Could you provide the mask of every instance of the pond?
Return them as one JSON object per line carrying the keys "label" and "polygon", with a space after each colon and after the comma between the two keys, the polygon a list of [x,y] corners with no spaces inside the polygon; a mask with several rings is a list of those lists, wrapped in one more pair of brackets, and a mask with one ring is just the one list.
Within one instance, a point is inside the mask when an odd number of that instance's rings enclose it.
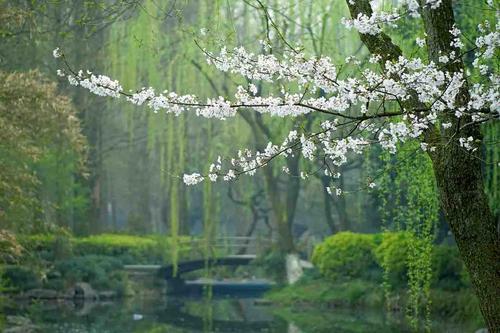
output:
{"label": "pond", "polygon": [[[308,307],[297,310],[272,306],[254,297],[169,297],[162,294],[154,297],[140,298],[128,298],[120,301],[100,302],[59,302],[13,303],[4,305],[4,311],[13,318],[29,318],[34,328],[33,332],[60,333],[121,333],[125,332],[156,333],[167,332],[171,333],[222,332],[309,333],[356,332],[404,332],[408,331],[401,316],[387,315],[382,311],[369,311],[350,309],[332,309]],[[439,332],[467,332],[454,324],[441,323],[432,330]],[[11,332],[27,332],[25,329]]]}

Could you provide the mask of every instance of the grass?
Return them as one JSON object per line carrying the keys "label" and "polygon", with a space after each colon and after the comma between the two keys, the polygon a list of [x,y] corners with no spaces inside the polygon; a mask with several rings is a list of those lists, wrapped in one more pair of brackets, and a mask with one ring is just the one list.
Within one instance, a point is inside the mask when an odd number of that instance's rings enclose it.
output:
{"label": "grass", "polygon": [[274,310],[273,313],[278,316],[304,330],[304,332],[326,333],[337,332],[374,332],[399,333],[407,331],[403,321],[398,317],[384,316],[384,313],[380,311],[376,312],[363,310],[364,311],[355,311],[343,309],[327,309],[319,312],[317,308],[305,309],[301,309],[286,307],[281,307]]}
{"label": "grass", "polygon": [[[346,309],[355,309],[361,313],[371,310],[387,310],[382,287],[379,283],[375,283],[361,279],[354,279],[342,282],[335,282],[313,274],[312,276],[306,276],[295,284],[274,289],[265,295],[266,299],[281,307],[278,314],[284,318],[293,317],[298,324],[302,321],[309,327],[308,322],[313,325],[328,325],[323,318],[310,319],[322,314],[308,314],[308,310],[322,307],[329,317]],[[447,291],[440,289],[432,289],[430,302],[432,317],[437,318],[436,322],[446,321],[454,323],[459,326],[465,324],[476,329],[484,326],[477,299],[470,288],[454,291]],[[392,292],[392,297],[398,299],[399,317],[404,317],[407,296],[404,288]],[[323,332],[323,327],[317,326],[317,332]]]}
{"label": "grass", "polygon": [[323,279],[313,279],[272,291],[267,294],[266,298],[277,304],[286,305],[307,304],[311,305],[340,306],[348,306],[352,307],[359,306],[365,306],[370,307],[383,306],[383,293],[380,287],[375,284],[366,281],[358,280],[354,280],[347,282],[337,283],[333,283]]}

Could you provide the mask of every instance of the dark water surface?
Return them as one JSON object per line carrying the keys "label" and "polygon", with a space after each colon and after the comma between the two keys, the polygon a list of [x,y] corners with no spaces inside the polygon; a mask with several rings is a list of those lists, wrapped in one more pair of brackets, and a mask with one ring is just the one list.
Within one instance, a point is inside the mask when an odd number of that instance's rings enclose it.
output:
{"label": "dark water surface", "polygon": [[[113,333],[136,332],[154,333],[167,332],[175,333],[180,332],[190,333],[197,332],[245,332],[290,333],[377,332],[408,332],[400,316],[386,316],[383,311],[374,311],[315,308],[308,307],[293,310],[264,304],[255,298],[214,298],[210,300],[205,297],[169,297],[161,294],[156,297],[134,298],[109,302],[64,302],[12,303],[3,308],[7,314],[29,318],[36,328],[36,332],[59,333]],[[432,328],[436,332],[472,332],[470,330],[448,322]]]}

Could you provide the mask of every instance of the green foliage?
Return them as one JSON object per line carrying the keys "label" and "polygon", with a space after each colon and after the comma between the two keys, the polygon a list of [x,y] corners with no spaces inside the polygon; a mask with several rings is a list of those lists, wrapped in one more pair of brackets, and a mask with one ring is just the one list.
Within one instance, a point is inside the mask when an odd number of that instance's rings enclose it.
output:
{"label": "green foliage", "polygon": [[[304,302],[320,303],[337,301],[341,304],[373,304],[380,307],[383,302],[378,296],[385,295],[386,303],[392,310],[406,308],[416,312],[410,318],[410,325],[422,325],[421,321],[413,322],[414,315],[426,312],[426,320],[430,318],[430,313],[449,315],[457,320],[480,319],[477,302],[474,298],[469,305],[462,295],[468,295],[472,293],[468,276],[456,247],[445,245],[433,245],[429,248],[425,239],[415,237],[413,232],[386,232],[372,235],[348,233],[339,233],[328,238],[316,247],[312,259],[321,276],[314,273],[305,275],[297,284],[272,293],[270,298],[280,303],[289,304]],[[423,281],[426,283],[411,287],[412,281]],[[414,256],[416,250],[422,250],[424,255]],[[385,273],[383,283],[379,285],[381,273]],[[430,327],[430,322],[424,322],[425,327]],[[423,274],[427,276],[414,276],[410,274]],[[418,260],[430,260],[424,263]],[[409,291],[405,290],[410,285]]]}
{"label": "green foliage", "polygon": [[433,277],[432,286],[446,291],[457,291],[471,286],[468,280],[468,275],[460,256],[456,247],[442,245],[434,247],[432,258],[432,265]]}
{"label": "green foliage", "polygon": [[378,263],[384,270],[385,276],[391,286],[398,288],[404,287],[408,280],[407,272],[408,273],[409,244],[412,240],[411,234],[407,232],[386,232],[382,233],[382,242],[373,250]]}
{"label": "green foliage", "polygon": [[15,235],[6,230],[0,230],[0,264],[10,263],[14,263],[18,261],[22,254],[23,249],[19,243]]}
{"label": "green foliage", "polygon": [[87,237],[74,239],[74,255],[97,254],[105,256],[118,257],[122,258],[126,263],[141,262],[153,262],[157,263],[162,261],[163,255],[157,250],[157,242],[151,238],[127,235],[107,234],[101,234]]}
{"label": "green foliage", "polygon": [[42,284],[41,280],[38,274],[34,271],[32,267],[16,266],[8,266],[3,268],[1,280],[5,281],[5,288],[15,291],[23,291],[36,288],[39,288]]}
{"label": "green foliage", "polygon": [[[435,231],[434,231],[439,214],[438,195],[431,160],[422,150],[416,142],[407,142],[401,144],[396,154],[385,153],[381,155],[381,160],[385,166],[379,189],[379,196],[382,203],[380,208],[385,230],[407,232],[409,237],[406,243],[406,258],[403,262],[407,264],[407,281],[409,299],[408,306],[408,315],[415,330],[420,322],[421,305],[425,304],[425,316],[428,329],[430,305],[425,303],[430,299],[429,294],[432,276],[431,263],[431,255]],[[397,269],[383,257],[382,266],[384,270],[384,284],[387,296],[390,296],[390,283],[401,284],[404,280],[398,279],[390,269]]]}
{"label": "green foliage", "polygon": [[54,240],[52,246],[54,258],[56,260],[61,260],[66,259],[72,256],[73,252],[73,245],[70,238],[66,236],[57,236]]}
{"label": "green foliage", "polygon": [[35,235],[29,235],[31,236],[22,235],[18,238],[21,245],[26,250],[23,256],[23,263],[34,259],[37,261],[54,261],[54,246],[56,239],[56,235],[42,234],[37,234]]}
{"label": "green foliage", "polygon": [[[313,254],[312,260],[323,277],[333,281],[349,279],[368,279],[376,282],[383,270],[389,283],[386,287],[393,291],[397,292],[405,288],[408,282],[408,271],[411,258],[412,243],[418,242],[410,232],[386,232],[379,234],[360,234],[349,232],[343,232],[330,237],[316,247]],[[433,273],[432,287],[445,290],[456,291],[470,286],[465,268],[456,247],[445,245],[434,245],[432,249],[432,262],[431,269]],[[309,279],[307,274],[304,279]]]}
{"label": "green foliage", "polygon": [[[384,292],[380,285],[366,280],[358,279],[342,282],[335,282],[318,276],[313,271],[310,275],[305,276],[294,285],[271,291],[264,296],[275,303],[301,313],[310,307],[318,308],[322,306],[326,308],[336,307],[335,311],[325,311],[330,315],[343,311],[342,307],[363,307],[363,316],[372,309],[380,309],[384,304]],[[458,292],[454,292],[433,288],[430,293],[431,297],[430,302],[433,318],[444,318],[458,327],[462,327],[464,323],[471,324],[476,329],[483,326],[482,320],[477,299],[470,288],[462,289]],[[393,306],[391,310],[400,311],[408,301],[408,296],[402,289],[392,297]],[[365,328],[362,332],[374,330],[372,328]],[[435,332],[442,332],[437,327]],[[440,324],[442,319],[435,321]],[[404,332],[409,331],[405,328]]]}
{"label": "green foliage", "polygon": [[313,262],[323,275],[333,280],[339,280],[360,277],[373,278],[376,273],[377,266],[373,250],[375,246],[375,237],[372,235],[347,232],[342,232],[329,237],[315,248],[312,258]]}
{"label": "green foliage", "polygon": [[366,280],[354,279],[343,282],[337,282],[327,279],[322,278],[314,268],[308,274],[303,276],[296,284],[287,286],[278,290],[271,291],[265,297],[282,305],[292,305],[300,303],[334,306],[383,306],[383,297],[382,290],[374,283]]}
{"label": "green foliage", "polygon": [[[163,264],[169,262],[171,257],[170,254],[174,243],[170,237],[160,236],[137,236],[121,234],[102,234],[85,237],[72,237],[68,235],[64,235],[36,234],[38,235],[22,236],[19,240],[21,245],[26,248],[29,255],[51,262],[75,256],[96,255],[107,256],[117,258],[125,264]],[[178,237],[182,244],[178,246],[182,257],[189,256],[191,245],[188,237]]]}
{"label": "green foliage", "polygon": [[[63,231],[52,234],[42,234],[20,237],[19,241],[24,250],[19,260],[22,266],[6,266],[2,275],[2,280],[13,282],[8,285],[11,289],[24,290],[40,287],[58,290],[64,290],[73,284],[81,281],[90,283],[94,288],[101,290],[113,290],[120,294],[125,294],[128,287],[128,282],[121,266],[127,264],[166,264],[171,258],[170,254],[174,243],[170,237],[160,236],[137,236],[118,234],[102,234],[79,238],[73,237]],[[182,243],[179,247],[179,252],[184,258],[194,251],[201,252],[201,247],[196,250],[194,243],[188,242],[188,237],[178,237]]]}
{"label": "green foliage", "polygon": [[484,324],[480,310],[478,300],[472,289],[469,288],[460,290],[460,292],[454,292],[438,289],[432,289],[431,296],[432,311],[439,314],[445,318],[448,318],[457,322],[463,322],[472,321],[476,324],[476,328],[484,327]]}
{"label": "green foliage", "polygon": [[[86,148],[86,141],[81,133],[79,121],[75,110],[67,97],[58,94],[55,83],[49,81],[37,71],[9,74],[0,71],[0,171],[0,208],[0,224],[14,230],[32,230],[42,218],[51,223],[66,223],[57,217],[67,217],[68,210],[81,209],[67,200],[78,200],[69,182],[74,183],[74,175],[83,173]],[[44,168],[50,160],[62,168]]]}
{"label": "green foliage", "polygon": [[498,167],[495,167],[496,163],[500,160],[500,145],[498,145],[500,138],[500,125],[498,122],[494,122],[483,125],[483,131],[485,147],[484,151],[485,159],[485,175],[486,193],[488,196],[490,208],[495,216],[500,216],[500,172]]}
{"label": "green foliage", "polygon": [[117,271],[122,268],[121,260],[107,256],[91,255],[87,255],[56,262],[54,266],[54,271],[61,273],[61,278],[65,283],[67,288],[77,282],[87,282],[97,289],[100,290],[116,289],[123,290],[122,284],[126,282],[123,274]]}
{"label": "green foliage", "polygon": [[253,263],[256,266],[262,269],[265,275],[275,281],[283,284],[286,280],[286,263],[285,254],[275,248],[274,250],[259,256]]}

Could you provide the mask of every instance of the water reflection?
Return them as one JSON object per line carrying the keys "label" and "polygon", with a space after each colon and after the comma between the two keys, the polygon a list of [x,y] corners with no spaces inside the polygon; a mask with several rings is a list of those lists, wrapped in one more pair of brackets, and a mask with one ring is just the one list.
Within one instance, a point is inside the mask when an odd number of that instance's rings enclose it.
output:
{"label": "water reflection", "polygon": [[[116,333],[131,332],[160,333],[229,332],[304,333],[365,332],[407,332],[401,317],[386,316],[382,311],[370,312],[358,310],[311,308],[293,310],[265,305],[254,298],[217,298],[209,299],[201,297],[173,297],[159,296],[152,298],[132,298],[120,301],[108,302],[62,302],[12,303],[6,305],[4,311],[7,315],[28,318],[36,329],[32,332],[63,333]],[[432,330],[438,332],[459,332],[464,331],[454,326],[443,326]],[[26,332],[21,330],[11,332]],[[10,332],[8,327],[4,332]]]}

